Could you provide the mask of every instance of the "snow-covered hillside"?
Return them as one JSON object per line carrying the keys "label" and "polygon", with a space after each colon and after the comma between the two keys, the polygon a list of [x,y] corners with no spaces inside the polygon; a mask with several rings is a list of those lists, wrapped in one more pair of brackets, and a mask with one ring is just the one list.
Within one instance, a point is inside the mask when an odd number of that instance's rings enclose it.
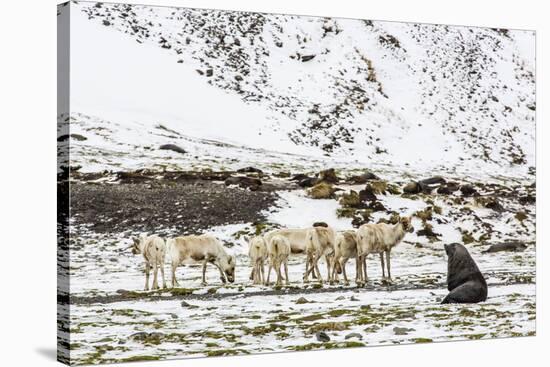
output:
{"label": "snow-covered hillside", "polygon": [[[72,131],[87,139],[73,140],[72,163],[90,171],[106,169],[121,170],[142,167],[170,167],[187,168],[219,163],[213,156],[225,157],[223,164],[228,165],[244,156],[248,162],[265,166],[266,154],[282,160],[289,154],[311,157],[311,162],[322,162],[328,159],[359,167],[383,165],[409,171],[430,172],[434,171],[527,177],[535,163],[535,39],[534,32],[449,26],[162,7],[73,1],[71,5],[71,115],[74,125]],[[178,144],[188,151],[187,158],[177,153],[157,150],[159,144]]]}

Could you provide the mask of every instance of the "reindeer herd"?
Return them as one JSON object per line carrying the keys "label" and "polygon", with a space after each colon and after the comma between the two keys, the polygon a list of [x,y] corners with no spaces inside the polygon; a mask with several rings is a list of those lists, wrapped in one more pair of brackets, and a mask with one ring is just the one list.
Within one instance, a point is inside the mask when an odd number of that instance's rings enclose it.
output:
{"label": "reindeer herd", "polygon": [[[299,229],[277,229],[260,236],[245,239],[248,243],[250,264],[252,268],[250,278],[254,284],[270,284],[271,270],[276,274],[276,285],[289,284],[288,261],[291,254],[305,254],[306,261],[303,281],[308,283],[310,275],[322,284],[323,280],[318,264],[320,259],[324,257],[327,267],[327,280],[332,283],[339,282],[339,273],[343,276],[345,284],[349,284],[345,264],[354,257],[356,268],[356,283],[360,286],[367,282],[367,255],[372,254],[379,254],[382,270],[382,277],[391,280],[391,263],[390,256],[392,248],[399,244],[407,232],[413,232],[410,217],[401,217],[396,224],[377,223],[363,225],[356,230],[336,231],[330,227],[321,226]],[[165,241],[157,235],[143,235],[133,240],[132,252],[143,256],[145,260],[145,290],[149,290],[150,271],[153,271],[152,289],[159,289],[157,274],[160,267],[163,288],[166,288],[164,269],[166,255],[171,259],[171,277],[172,287],[180,286],[175,276],[177,267],[183,264],[202,264],[202,284],[206,285],[206,268],[208,263],[213,264],[219,271],[222,283],[235,282],[235,273],[236,261],[234,256],[228,254],[220,241],[212,235],[204,234],[170,238]],[[267,277],[264,275],[267,264]]]}

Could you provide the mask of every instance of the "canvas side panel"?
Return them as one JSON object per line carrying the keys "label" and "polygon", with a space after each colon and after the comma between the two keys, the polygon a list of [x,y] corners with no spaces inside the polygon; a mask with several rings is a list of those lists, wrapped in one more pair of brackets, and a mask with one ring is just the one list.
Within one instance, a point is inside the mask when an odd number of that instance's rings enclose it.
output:
{"label": "canvas side panel", "polygon": [[69,172],[70,160],[69,156],[70,134],[70,67],[70,2],[57,5],[57,143],[57,360],[66,364],[70,364],[70,318],[69,297],[70,291],[69,268]]}

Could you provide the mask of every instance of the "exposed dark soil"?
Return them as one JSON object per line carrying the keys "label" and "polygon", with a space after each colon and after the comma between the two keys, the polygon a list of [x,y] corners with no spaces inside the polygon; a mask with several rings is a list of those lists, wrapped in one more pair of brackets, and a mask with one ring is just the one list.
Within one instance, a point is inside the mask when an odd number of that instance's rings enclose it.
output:
{"label": "exposed dark soil", "polygon": [[71,215],[77,223],[89,224],[91,230],[101,233],[112,233],[126,231],[153,232],[162,236],[170,234],[170,229],[177,228],[179,234],[199,233],[203,230],[214,226],[235,223],[260,221],[264,219],[261,212],[273,206],[277,196],[267,185],[256,191],[225,185],[221,182],[205,180],[145,180],[141,182],[111,184],[73,183],[71,187]]}

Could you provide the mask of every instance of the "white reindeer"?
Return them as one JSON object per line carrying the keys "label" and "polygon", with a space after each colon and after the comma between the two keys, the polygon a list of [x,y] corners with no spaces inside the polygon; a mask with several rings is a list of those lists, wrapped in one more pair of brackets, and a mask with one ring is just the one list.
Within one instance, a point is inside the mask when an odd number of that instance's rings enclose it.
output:
{"label": "white reindeer", "polygon": [[346,271],[346,263],[351,258],[355,258],[356,268],[356,282],[358,281],[360,264],[358,256],[356,232],[352,230],[337,232],[335,239],[334,252],[334,257],[332,261],[332,265],[331,281],[338,281],[338,270],[341,268],[346,286],[349,284]]}
{"label": "white reindeer", "polygon": [[158,269],[160,266],[163,288],[166,288],[164,272],[165,255],[166,251],[165,243],[163,239],[156,235],[148,236],[142,233],[139,238],[133,238],[133,243],[131,247],[133,255],[142,254],[145,261],[145,285],[144,290],[149,291],[149,283],[150,269],[153,268],[153,280],[152,289],[154,290],[159,288],[157,279]]}
{"label": "white reindeer", "polygon": [[263,284],[265,281],[264,264],[268,257],[267,245],[265,239],[261,236],[256,236],[250,239],[246,238],[245,239],[249,244],[249,257],[252,268],[250,279],[253,280],[253,284]]}
{"label": "white reindeer", "polygon": [[327,277],[330,281],[330,272],[331,268],[330,263],[330,259],[334,252],[335,233],[333,229],[329,227],[314,227],[309,229],[306,235],[306,270],[303,278],[304,282],[308,282],[310,273],[316,274],[320,283],[324,283],[318,267],[318,262],[321,257],[325,256],[327,267]]}
{"label": "white reindeer", "polygon": [[167,240],[168,251],[172,260],[172,287],[179,285],[176,279],[175,273],[178,266],[183,263],[202,263],[202,284],[206,286],[206,280],[205,276],[207,263],[211,263],[217,267],[220,273],[220,278],[223,283],[226,283],[226,277],[229,282],[234,282],[235,270],[236,262],[234,256],[227,254],[221,242],[216,238],[207,234],[202,235],[194,235],[178,237]]}
{"label": "white reindeer", "polygon": [[391,272],[390,255],[392,248],[401,242],[407,232],[413,232],[414,228],[412,227],[410,217],[403,217],[394,225],[384,223],[372,224],[363,224],[357,231],[358,254],[360,263],[360,282],[366,282],[368,279],[367,273],[366,258],[369,253],[379,253],[382,267],[382,277],[385,278],[384,261],[384,252],[386,255],[386,262],[388,278],[391,282]]}
{"label": "white reindeer", "polygon": [[268,286],[272,267],[276,271],[277,277],[276,285],[278,286],[282,284],[283,278],[281,272],[281,266],[284,266],[286,285],[290,284],[289,283],[288,270],[288,257],[290,256],[291,250],[290,242],[287,238],[280,235],[272,236],[267,246],[269,259],[270,261],[266,283]]}

